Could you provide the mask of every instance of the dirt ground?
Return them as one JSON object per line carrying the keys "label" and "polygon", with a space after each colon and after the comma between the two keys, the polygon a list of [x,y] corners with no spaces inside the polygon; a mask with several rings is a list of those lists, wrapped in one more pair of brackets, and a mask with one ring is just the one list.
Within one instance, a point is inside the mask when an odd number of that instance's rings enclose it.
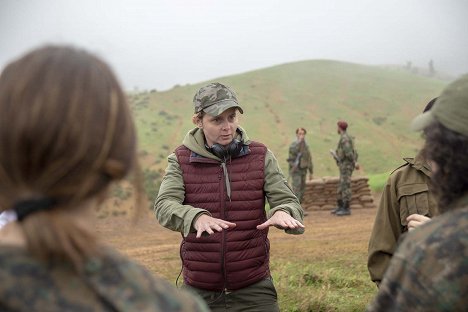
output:
{"label": "dirt ground", "polygon": [[[310,211],[304,221],[306,229],[304,235],[287,235],[281,230],[270,228],[271,254],[272,259],[293,256],[321,259],[332,257],[337,253],[356,252],[362,255],[367,254],[367,246],[375,215],[377,209],[354,209],[351,216],[339,217],[331,215],[329,211]],[[147,267],[151,272],[164,276],[170,280],[175,280],[180,270],[179,247],[181,235],[160,226],[150,210],[147,215],[134,225],[131,224],[131,220],[126,216],[112,216],[100,219],[97,225],[97,229],[104,241],[110,244],[123,253]],[[378,203],[379,195],[375,195],[376,204]]]}

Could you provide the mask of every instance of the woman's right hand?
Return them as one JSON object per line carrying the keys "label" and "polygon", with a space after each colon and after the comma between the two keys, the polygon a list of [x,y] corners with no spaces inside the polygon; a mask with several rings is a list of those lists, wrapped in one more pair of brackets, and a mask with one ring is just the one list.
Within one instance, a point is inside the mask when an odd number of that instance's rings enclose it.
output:
{"label": "woman's right hand", "polygon": [[196,238],[200,238],[203,232],[206,232],[210,235],[214,233],[214,230],[218,232],[231,228],[235,227],[237,224],[220,219],[212,217],[206,214],[202,214],[194,221],[194,227],[197,231]]}

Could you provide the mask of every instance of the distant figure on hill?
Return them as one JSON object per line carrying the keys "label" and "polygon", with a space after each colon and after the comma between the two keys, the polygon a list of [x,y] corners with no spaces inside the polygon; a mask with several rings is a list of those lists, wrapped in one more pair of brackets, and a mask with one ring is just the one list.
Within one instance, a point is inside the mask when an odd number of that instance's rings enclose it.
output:
{"label": "distant figure on hill", "polygon": [[290,145],[289,150],[289,156],[287,160],[289,165],[289,174],[292,180],[292,185],[293,191],[299,200],[300,204],[302,202],[306,184],[307,172],[309,173],[309,180],[312,180],[313,170],[312,156],[309,147],[305,140],[305,136],[307,132],[304,128],[296,128],[296,140]]}
{"label": "distant figure on hill", "polygon": [[406,234],[395,253],[380,285],[379,291],[373,303],[368,307],[368,311],[466,311],[468,306],[468,159],[468,74],[447,85],[430,110],[415,118],[411,126],[416,130],[424,130],[425,142],[422,152],[424,156],[432,166],[431,185],[437,199],[438,209],[442,213],[425,224]]}
{"label": "distant figure on hill", "polygon": [[[184,286],[200,294],[208,303],[212,311],[279,311],[276,291],[270,274],[268,229],[271,225],[280,228],[291,234],[300,234],[304,233],[303,211],[297,198],[290,189],[274,155],[264,144],[250,140],[245,130],[239,126],[239,114],[244,112],[233,90],[221,83],[210,83],[197,91],[193,99],[194,113],[192,120],[196,127],[187,133],[182,144],[168,158],[168,165],[155,204],[155,214],[160,224],[172,230],[182,233],[182,241],[180,253],[182,259]],[[269,202],[270,210],[266,212],[265,199]]]}
{"label": "distant figure on hill", "polygon": [[357,152],[355,148],[353,138],[347,133],[348,123],[342,120],[337,122],[337,132],[340,136],[338,145],[335,151],[330,151],[336,162],[339,169],[339,182],[337,192],[337,208],[332,211],[331,213],[337,216],[345,216],[351,214],[350,204],[352,195],[351,182],[351,177],[354,169],[359,169],[359,166],[357,162],[358,156]]}
{"label": "distant figure on hill", "polygon": [[[99,242],[95,229],[96,215],[95,210],[105,199],[113,182],[123,179],[133,170],[138,178],[135,129],[125,95],[112,71],[106,63],[86,51],[64,46],[45,46],[32,51],[7,65],[0,76],[0,208],[15,216],[0,231],[0,311],[209,311],[200,298],[179,291],[165,280],[153,277],[149,271]],[[135,180],[137,204],[141,203],[141,180]]]}
{"label": "distant figure on hill", "polygon": [[[404,158],[405,163],[393,171],[390,175],[383,191],[370,238],[368,250],[368,268],[370,275],[372,281],[379,285],[388,266],[402,234],[429,220],[438,213],[436,201],[433,194],[429,189],[431,170],[431,166],[420,151],[415,158]],[[436,97],[426,105],[424,112],[428,111],[435,102]]]}

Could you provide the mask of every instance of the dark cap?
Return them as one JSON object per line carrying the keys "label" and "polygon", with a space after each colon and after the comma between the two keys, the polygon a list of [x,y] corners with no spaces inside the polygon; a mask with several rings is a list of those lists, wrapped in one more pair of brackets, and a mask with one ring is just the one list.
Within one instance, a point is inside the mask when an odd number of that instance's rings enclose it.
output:
{"label": "dark cap", "polygon": [[423,130],[436,120],[449,129],[468,137],[468,75],[465,75],[451,83],[443,90],[442,94],[438,97],[433,106],[429,111],[419,115],[412,120],[411,128],[416,131]]}
{"label": "dark cap", "polygon": [[217,116],[221,114],[226,110],[233,107],[237,107],[242,114],[243,112],[242,108],[239,106],[236,94],[231,89],[224,85],[220,83],[215,82],[201,88],[195,95],[193,99],[193,103],[195,108],[195,113],[198,113],[203,110],[206,113],[213,116]]}

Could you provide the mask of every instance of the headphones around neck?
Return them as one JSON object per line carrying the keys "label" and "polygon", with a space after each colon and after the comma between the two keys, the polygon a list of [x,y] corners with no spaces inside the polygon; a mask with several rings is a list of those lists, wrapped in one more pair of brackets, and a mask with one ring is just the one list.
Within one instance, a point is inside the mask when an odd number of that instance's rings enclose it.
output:
{"label": "headphones around neck", "polygon": [[234,139],[226,146],[224,146],[220,144],[216,143],[210,147],[208,147],[209,151],[219,158],[224,160],[228,158],[232,158],[238,156],[242,150],[243,146],[243,140]]}

